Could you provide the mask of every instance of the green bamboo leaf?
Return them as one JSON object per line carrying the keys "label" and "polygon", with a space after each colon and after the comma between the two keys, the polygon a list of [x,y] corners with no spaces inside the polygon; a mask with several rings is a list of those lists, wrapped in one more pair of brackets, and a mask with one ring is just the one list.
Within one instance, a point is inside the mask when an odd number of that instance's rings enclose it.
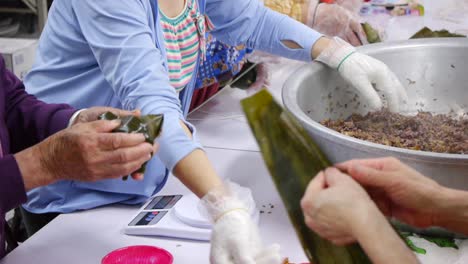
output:
{"label": "green bamboo leaf", "polygon": [[410,39],[429,38],[436,38],[455,37],[467,37],[464,35],[452,33],[447,30],[444,30],[434,31],[427,27],[425,27],[413,35]]}
{"label": "green bamboo leaf", "polygon": [[361,25],[366,35],[368,42],[372,44],[373,43],[377,43],[382,42],[380,37],[378,31],[373,28],[370,24],[366,22],[367,23],[362,23]]}
{"label": "green bamboo leaf", "polygon": [[345,247],[336,246],[314,233],[306,226],[300,205],[300,201],[310,180],[320,171],[332,165],[307,133],[291,115],[275,102],[269,92],[263,90],[251,97],[244,99],[241,103],[251,128],[261,149],[263,157],[286,208],[304,250],[310,261],[315,264],[362,264],[371,263],[367,256],[357,244]]}
{"label": "green bamboo leaf", "polygon": [[[146,142],[153,144],[155,139],[158,137],[161,132],[164,119],[164,117],[162,114],[158,115],[148,115],[139,117],[135,116],[126,116],[121,118],[111,112],[107,112],[100,115],[99,118],[101,120],[110,120],[121,119],[121,125],[112,131],[114,132],[123,133],[142,133],[145,137]],[[146,163],[144,163],[140,169],[135,172],[141,173],[145,173]],[[126,176],[122,179],[126,180]]]}
{"label": "green bamboo leaf", "polygon": [[454,238],[436,237],[428,236],[424,235],[420,235],[418,236],[426,240],[435,244],[440,247],[445,248],[453,248],[458,250],[459,248]]}

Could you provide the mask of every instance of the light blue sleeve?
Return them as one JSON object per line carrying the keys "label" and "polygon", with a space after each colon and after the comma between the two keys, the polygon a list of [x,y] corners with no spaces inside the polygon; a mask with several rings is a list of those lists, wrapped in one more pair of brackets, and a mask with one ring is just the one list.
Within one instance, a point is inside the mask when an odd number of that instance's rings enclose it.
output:
{"label": "light blue sleeve", "polygon": [[[215,27],[213,35],[224,42],[231,45],[245,44],[250,48],[261,50],[273,54],[289,58],[308,62],[312,60],[311,55],[312,48],[315,43],[322,35],[303,24],[287,16],[266,8],[262,3],[257,0],[206,0],[206,13]],[[298,49],[290,49],[281,42],[286,40],[295,42],[302,48]]]}
{"label": "light blue sleeve", "polygon": [[165,61],[160,51],[156,48],[151,29],[148,13],[148,8],[143,1],[135,0],[120,1],[112,0],[73,0],[73,9],[78,21],[82,33],[93,53],[105,78],[109,82],[125,109],[141,109],[143,114],[164,114],[164,123],[161,136],[158,140],[160,147],[158,155],[167,168],[172,170],[179,161],[196,149],[201,147],[195,138],[195,128],[186,122],[193,133],[193,140],[188,137],[180,124],[180,120],[185,122],[181,109],[179,100],[175,90],[170,84],[168,75],[164,65]]}

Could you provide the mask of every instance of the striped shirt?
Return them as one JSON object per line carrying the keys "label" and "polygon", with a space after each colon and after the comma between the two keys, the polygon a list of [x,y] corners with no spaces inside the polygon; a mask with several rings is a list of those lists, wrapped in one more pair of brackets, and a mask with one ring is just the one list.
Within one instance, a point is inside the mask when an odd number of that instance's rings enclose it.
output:
{"label": "striped shirt", "polygon": [[194,71],[197,64],[197,60],[200,48],[200,39],[198,31],[196,18],[199,16],[196,0],[186,0],[184,9],[179,15],[173,18],[167,17],[160,9],[161,18],[161,22],[167,54],[168,66],[170,81],[171,85],[179,92],[188,84],[192,77]]}

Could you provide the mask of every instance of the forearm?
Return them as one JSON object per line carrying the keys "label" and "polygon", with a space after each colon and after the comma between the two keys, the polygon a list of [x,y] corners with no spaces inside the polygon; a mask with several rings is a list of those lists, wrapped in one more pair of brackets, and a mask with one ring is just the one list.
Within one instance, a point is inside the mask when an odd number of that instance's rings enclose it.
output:
{"label": "forearm", "polygon": [[309,62],[313,59],[312,52],[319,39],[322,39],[322,34],[291,18],[269,10],[266,13],[263,23],[258,32],[261,35],[255,39],[259,39],[258,48],[276,55],[282,56],[287,58]]}
{"label": "forearm", "polygon": [[197,149],[180,161],[175,168],[173,172],[176,177],[196,195],[201,198],[211,190],[216,187],[222,184],[220,177],[216,173],[207,156],[202,150]]}
{"label": "forearm", "polygon": [[434,207],[438,210],[434,212],[434,223],[435,225],[468,235],[468,192],[446,188],[444,188],[441,194],[442,198],[438,201],[438,205]]}
{"label": "forearm", "polygon": [[[196,149],[180,161],[175,167],[173,171],[174,175],[186,186],[194,193],[201,198],[211,190],[216,187],[222,184],[221,180],[215,171],[205,152],[199,149]],[[182,121],[181,125],[188,136],[192,138],[191,132]]]}
{"label": "forearm", "polygon": [[415,263],[419,263],[417,259],[390,225],[385,217],[380,213],[376,207],[372,208],[365,223],[361,223],[354,231],[355,236],[359,243],[373,263],[379,264],[408,263],[408,264]]}
{"label": "forearm", "polygon": [[315,59],[319,56],[321,52],[327,48],[330,43],[330,39],[326,37],[322,37],[316,42],[312,48],[311,52],[311,56],[314,60]]}
{"label": "forearm", "polygon": [[28,191],[35,188],[53,183],[52,177],[46,173],[41,165],[41,154],[33,147],[31,147],[26,149],[15,154],[14,156],[23,179],[24,185],[25,190]]}
{"label": "forearm", "polygon": [[[311,51],[315,43],[322,35],[303,24],[287,16],[266,8],[256,0],[239,0],[221,1],[211,0],[212,4],[207,4],[207,14],[212,20],[215,26],[213,33],[215,37],[224,42],[231,45],[245,44],[250,48],[260,50],[277,55],[292,59],[304,61],[308,62],[312,60]],[[220,10],[229,10],[225,12],[220,12]],[[294,45],[289,45],[288,41]]]}

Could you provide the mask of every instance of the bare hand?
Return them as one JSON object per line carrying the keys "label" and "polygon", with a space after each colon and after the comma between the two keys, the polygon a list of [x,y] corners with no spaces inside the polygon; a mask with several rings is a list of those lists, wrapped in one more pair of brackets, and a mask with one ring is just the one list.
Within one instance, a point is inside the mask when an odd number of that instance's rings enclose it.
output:
{"label": "bare hand", "polygon": [[98,120],[98,117],[102,114],[106,112],[111,112],[116,115],[119,116],[129,116],[131,115],[140,116],[141,114],[139,110],[129,111],[108,107],[92,107],[82,111],[77,117],[75,121],[72,125],[80,123],[85,123],[94,121]]}
{"label": "bare hand", "polygon": [[442,199],[438,198],[442,191],[443,187],[431,179],[426,177],[394,158],[379,158],[381,159],[357,160],[353,160],[337,165],[338,168],[346,172],[367,189],[372,198],[376,203],[384,214],[398,219],[411,225],[419,227],[427,227],[435,224],[434,216],[436,215],[438,205]]}
{"label": "bare hand", "polygon": [[59,180],[95,181],[104,179],[115,178],[130,174],[138,169],[151,158],[151,154],[156,151],[156,146],[146,143],[143,134],[110,133],[114,129],[120,125],[120,121],[108,121],[102,120],[86,123],[80,123],[57,133],[38,144],[15,155],[27,189],[36,187]]}
{"label": "bare hand", "polygon": [[379,214],[378,210],[369,197],[365,190],[350,177],[333,168],[330,168],[325,171],[318,174],[309,184],[301,203],[307,226],[323,237],[338,245],[342,245],[352,243],[356,241],[358,234],[358,230],[366,219],[371,219],[373,214]]}

